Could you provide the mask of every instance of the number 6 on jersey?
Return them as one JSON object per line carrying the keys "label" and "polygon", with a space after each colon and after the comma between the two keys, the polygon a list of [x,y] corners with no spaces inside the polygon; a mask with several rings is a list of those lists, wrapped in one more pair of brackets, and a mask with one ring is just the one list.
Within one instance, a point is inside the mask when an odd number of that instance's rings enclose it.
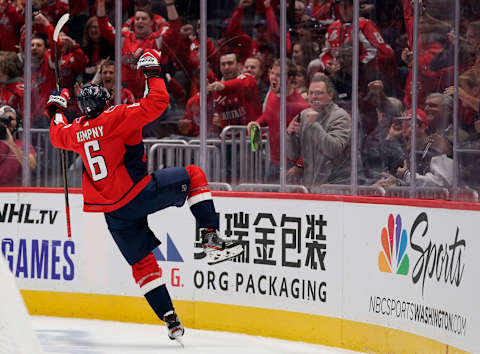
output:
{"label": "number 6 on jersey", "polygon": [[92,140],[84,144],[84,149],[85,153],[91,173],[93,181],[98,181],[105,178],[108,174],[108,170],[104,159],[102,155],[94,156],[92,158],[90,151],[90,146],[93,152],[101,151],[98,140]]}

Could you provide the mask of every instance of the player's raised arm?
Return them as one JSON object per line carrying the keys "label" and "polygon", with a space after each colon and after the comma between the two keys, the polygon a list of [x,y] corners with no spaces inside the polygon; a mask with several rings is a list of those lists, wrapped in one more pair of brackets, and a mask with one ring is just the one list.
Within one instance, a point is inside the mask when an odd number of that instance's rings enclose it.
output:
{"label": "player's raised arm", "polygon": [[161,52],[154,49],[148,49],[139,59],[137,63],[137,70],[141,70],[146,78],[145,93],[144,98],[140,99],[139,104],[130,105],[126,111],[127,119],[131,118],[143,126],[144,125],[158,118],[165,110],[169,103],[169,96],[164,81],[161,77],[161,69],[160,65],[161,59]]}
{"label": "player's raised arm", "polygon": [[53,91],[49,97],[46,107],[47,113],[51,120],[50,129],[50,138],[53,145],[57,148],[72,150],[72,132],[70,131],[67,119],[64,112],[67,107],[70,96],[68,89],[64,89],[61,91]]}

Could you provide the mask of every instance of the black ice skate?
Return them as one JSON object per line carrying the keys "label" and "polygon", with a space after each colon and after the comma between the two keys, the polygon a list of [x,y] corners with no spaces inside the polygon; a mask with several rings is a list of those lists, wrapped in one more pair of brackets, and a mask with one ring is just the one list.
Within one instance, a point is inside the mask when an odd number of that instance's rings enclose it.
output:
{"label": "black ice skate", "polygon": [[217,230],[213,229],[201,229],[202,245],[204,251],[206,256],[207,264],[212,265],[224,261],[237,256],[243,253],[243,249],[242,245],[237,242],[232,240],[228,240],[221,238],[218,234]]}
{"label": "black ice skate", "polygon": [[182,347],[183,347],[182,339],[184,332],[184,328],[179,319],[176,313],[173,310],[168,312],[164,315],[164,321],[168,331],[168,336],[171,340],[175,340],[179,342]]}

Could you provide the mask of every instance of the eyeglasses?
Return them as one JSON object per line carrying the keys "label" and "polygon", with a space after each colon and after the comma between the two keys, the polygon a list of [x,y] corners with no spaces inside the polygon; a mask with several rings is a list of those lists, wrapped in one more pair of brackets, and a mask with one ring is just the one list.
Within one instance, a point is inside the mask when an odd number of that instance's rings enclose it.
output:
{"label": "eyeglasses", "polygon": [[315,96],[318,97],[323,95],[327,92],[323,91],[309,91],[309,93],[307,93],[311,96]]}

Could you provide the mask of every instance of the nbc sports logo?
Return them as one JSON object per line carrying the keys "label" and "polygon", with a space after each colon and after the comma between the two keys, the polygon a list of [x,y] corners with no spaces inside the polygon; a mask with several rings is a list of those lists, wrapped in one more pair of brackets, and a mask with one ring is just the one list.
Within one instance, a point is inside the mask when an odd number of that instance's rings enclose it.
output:
{"label": "nbc sports logo", "polygon": [[400,215],[397,215],[395,221],[393,216],[391,213],[388,218],[387,227],[383,227],[381,233],[381,243],[383,249],[379,252],[378,261],[378,266],[380,271],[388,273],[394,273],[403,275],[407,275],[409,270],[409,258],[406,252],[408,238],[406,230],[402,228],[402,219]]}

